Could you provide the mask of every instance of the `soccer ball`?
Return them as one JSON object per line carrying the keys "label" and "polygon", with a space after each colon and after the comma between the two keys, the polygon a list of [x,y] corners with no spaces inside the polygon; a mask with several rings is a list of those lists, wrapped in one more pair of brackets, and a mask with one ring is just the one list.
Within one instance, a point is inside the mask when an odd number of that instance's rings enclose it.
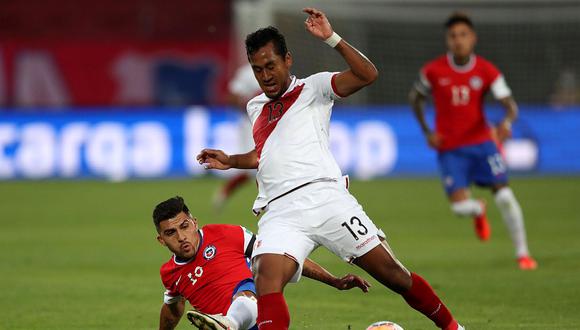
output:
{"label": "soccer ball", "polygon": [[404,330],[402,327],[397,324],[393,322],[387,321],[380,321],[374,323],[369,326],[368,326],[366,330]]}

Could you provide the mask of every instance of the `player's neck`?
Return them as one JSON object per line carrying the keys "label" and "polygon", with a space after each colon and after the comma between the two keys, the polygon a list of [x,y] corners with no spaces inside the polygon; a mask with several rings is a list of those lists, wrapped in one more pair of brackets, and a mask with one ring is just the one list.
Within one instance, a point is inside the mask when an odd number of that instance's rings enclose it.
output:
{"label": "player's neck", "polygon": [[472,54],[471,54],[467,56],[460,56],[452,55],[452,59],[455,65],[459,66],[463,66],[467,65],[470,61],[472,56]]}
{"label": "player's neck", "polygon": [[193,257],[191,258],[184,258],[177,256],[179,255],[174,255],[174,259],[176,263],[183,264],[187,263],[193,259]]}
{"label": "player's neck", "polygon": [[293,78],[295,76],[289,75],[287,79],[283,88],[282,88],[283,90],[276,99],[278,99],[282,97],[288,90],[292,84]]}

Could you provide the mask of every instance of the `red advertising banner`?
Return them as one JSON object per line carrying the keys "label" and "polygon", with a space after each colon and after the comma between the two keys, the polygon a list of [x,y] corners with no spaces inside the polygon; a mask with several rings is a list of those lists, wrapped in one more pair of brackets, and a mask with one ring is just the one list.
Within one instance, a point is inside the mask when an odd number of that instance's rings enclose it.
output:
{"label": "red advertising banner", "polygon": [[179,42],[113,41],[53,41],[48,42],[36,41],[10,41],[0,43],[0,106],[6,107],[63,106],[100,106],[117,105],[128,106],[161,105],[218,104],[224,101],[227,82],[229,51],[229,43],[227,39],[190,43]]}

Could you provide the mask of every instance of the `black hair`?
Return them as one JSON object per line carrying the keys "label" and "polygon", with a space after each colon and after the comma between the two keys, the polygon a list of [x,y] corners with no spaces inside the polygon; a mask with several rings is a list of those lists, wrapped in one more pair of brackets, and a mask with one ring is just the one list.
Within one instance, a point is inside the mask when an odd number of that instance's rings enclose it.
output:
{"label": "black hair", "polygon": [[444,25],[446,29],[448,29],[457,24],[463,23],[470,27],[472,29],[474,29],[474,25],[471,19],[466,13],[462,12],[454,12],[449,16]]}
{"label": "black hair", "polygon": [[245,42],[247,55],[249,57],[252,55],[262,47],[266,45],[270,42],[272,42],[274,47],[275,52],[280,56],[285,57],[288,52],[286,44],[285,38],[278,29],[272,26],[268,26],[268,27],[260,29],[252,33],[247,35]]}
{"label": "black hair", "polygon": [[183,212],[189,215],[189,210],[182,197],[176,196],[169,199],[158,204],[155,208],[153,212],[153,221],[158,231],[159,230],[161,222],[170,219],[174,217],[179,213]]}

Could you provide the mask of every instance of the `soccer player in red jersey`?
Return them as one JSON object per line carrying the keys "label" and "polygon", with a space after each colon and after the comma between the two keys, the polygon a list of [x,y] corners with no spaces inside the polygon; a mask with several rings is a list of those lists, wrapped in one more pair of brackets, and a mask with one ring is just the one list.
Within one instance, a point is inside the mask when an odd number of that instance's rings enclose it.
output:
{"label": "soccer player in red jersey", "polygon": [[[511,127],[518,114],[517,105],[500,71],[492,63],[473,53],[477,38],[471,18],[461,13],[455,13],[445,22],[448,53],[429,62],[421,69],[419,78],[410,92],[410,101],[417,119],[430,147],[437,150],[442,179],[453,213],[460,217],[473,217],[476,233],[482,241],[488,240],[491,233],[486,214],[486,206],[483,200],[476,200],[470,197],[469,186],[473,183],[491,189],[495,197],[495,201],[506,224],[515,247],[517,259],[520,268],[525,270],[536,269],[537,263],[530,255],[527,244],[523,215],[521,208],[508,184],[506,166],[493,138],[495,134],[500,144],[511,135]],[[490,91],[506,110],[506,116],[495,129],[494,133],[487,123],[483,109],[484,97]],[[424,116],[425,100],[430,93],[433,97],[435,112],[435,131],[431,130]]]}
{"label": "soccer player in red jersey", "polygon": [[[237,330],[256,329],[257,308],[256,303],[256,292],[249,265],[249,258],[252,253],[255,237],[251,232],[240,226],[230,225],[207,225],[199,229],[197,221],[190,213],[188,208],[180,196],[169,199],[157,205],[153,213],[153,219],[158,233],[157,240],[174,254],[169,261],[162,265],[160,272],[162,281],[165,287],[164,302],[160,314],[160,329],[174,329],[183,314],[186,300],[196,309],[187,313],[188,319],[200,329],[210,329]],[[311,260],[307,260],[302,274],[308,277],[342,290],[358,287],[366,293],[370,284],[356,275],[348,274],[341,278],[337,278]]]}
{"label": "soccer player in red jersey", "polygon": [[428,283],[420,276],[407,270],[396,258],[388,246],[383,233],[375,225],[348,190],[348,185],[330,150],[329,133],[330,119],[334,100],[348,96],[377,80],[378,72],[370,60],[334,32],[325,14],[315,8],[304,8],[307,17],[305,25],[308,32],[336,50],[350,67],[342,72],[320,72],[305,78],[298,78],[290,74],[293,59],[286,46],[284,37],[274,26],[258,30],[246,37],[246,51],[255,76],[263,92],[248,102],[247,111],[253,126],[255,149],[245,154],[229,155],[220,150],[204,149],[196,158],[209,169],[257,168],[258,195],[252,209],[257,214],[263,214],[258,223],[257,241],[252,257],[258,297],[258,325],[260,330],[284,330],[290,327],[290,315],[282,292],[287,283],[298,281],[307,256],[319,246],[324,246],[344,260],[360,267],[384,285],[402,296],[409,305],[433,321],[439,328],[451,330],[462,329]]}

